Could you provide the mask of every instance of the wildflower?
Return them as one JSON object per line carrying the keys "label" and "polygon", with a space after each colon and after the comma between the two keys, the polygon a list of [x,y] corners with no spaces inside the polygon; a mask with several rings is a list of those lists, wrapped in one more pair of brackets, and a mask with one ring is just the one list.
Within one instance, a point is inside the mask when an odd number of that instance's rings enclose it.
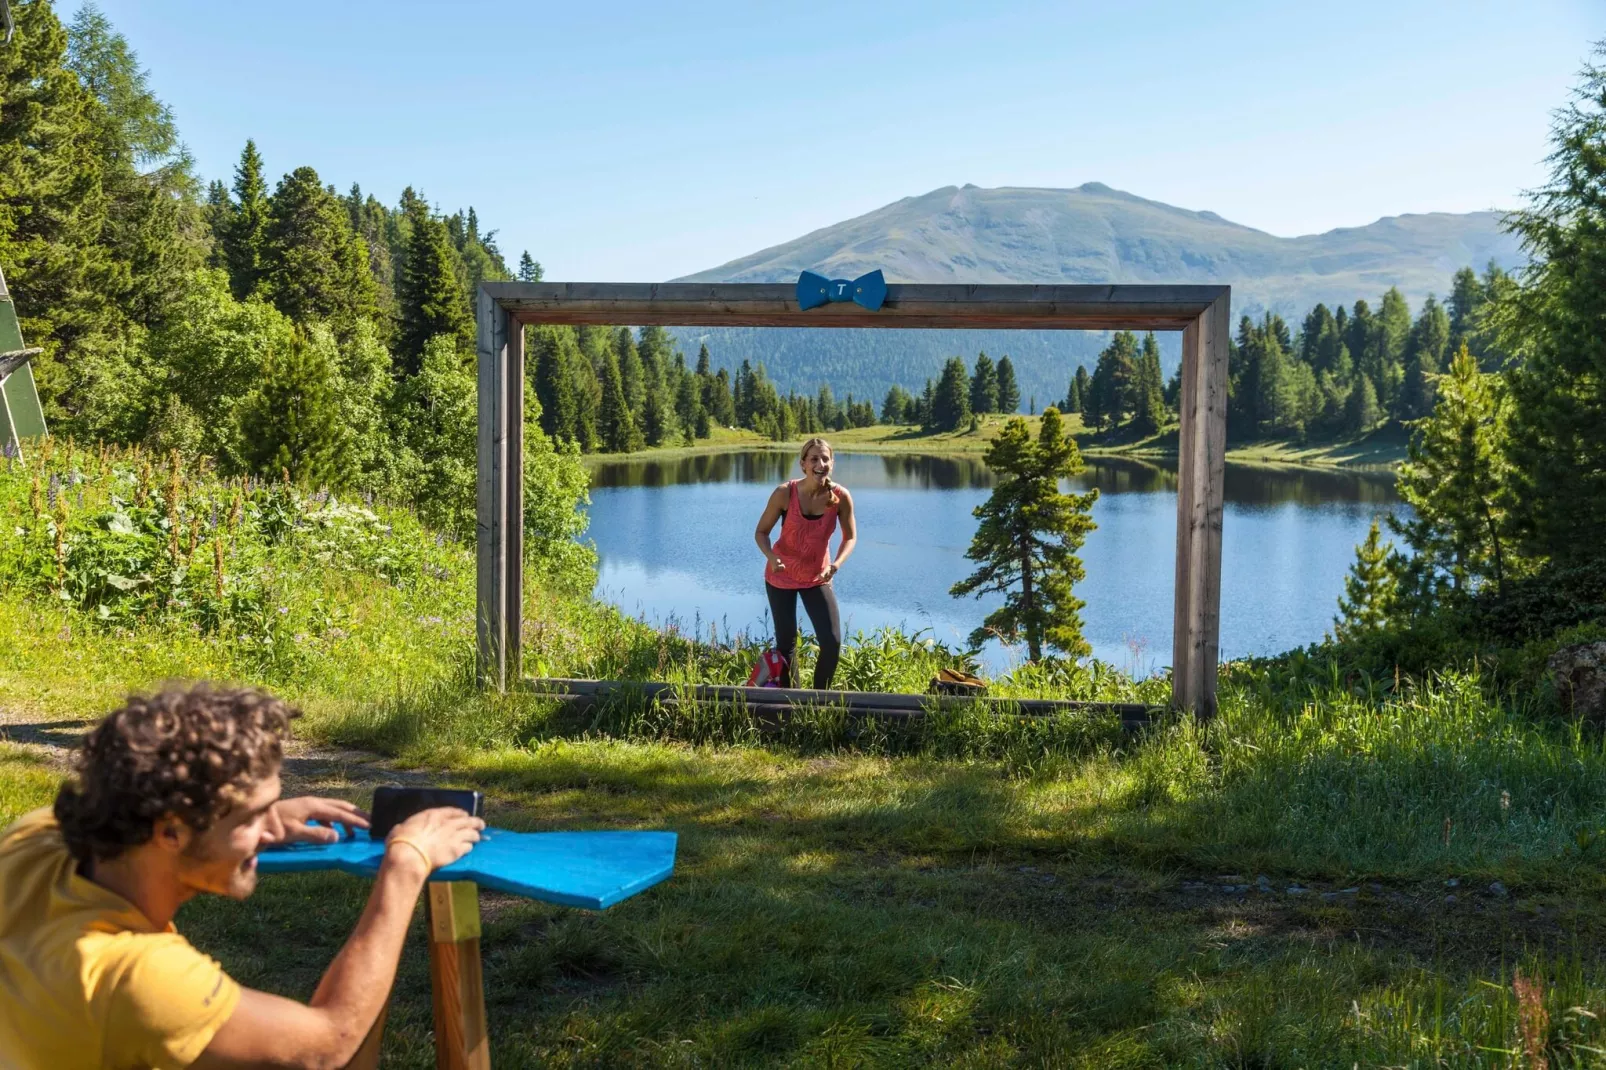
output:
{"label": "wildflower", "polygon": [[60,476],[53,473],[50,477],[47,489],[47,503],[49,508],[53,509],[56,505],[61,484]]}
{"label": "wildflower", "polygon": [[337,627],[331,627],[326,632],[326,636],[331,639],[343,639],[348,637],[349,633],[344,629]]}
{"label": "wildflower", "polygon": [[1509,811],[1511,803],[1511,796],[1509,790],[1502,790],[1500,798],[1500,807],[1503,812]]}
{"label": "wildflower", "polygon": [[277,612],[281,615],[286,615],[288,612],[288,608],[284,606],[277,607]]}

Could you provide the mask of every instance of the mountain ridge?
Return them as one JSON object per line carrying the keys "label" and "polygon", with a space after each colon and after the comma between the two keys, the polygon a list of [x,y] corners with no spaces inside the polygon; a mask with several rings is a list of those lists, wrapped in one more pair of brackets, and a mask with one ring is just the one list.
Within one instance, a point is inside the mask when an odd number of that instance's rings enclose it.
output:
{"label": "mountain ridge", "polygon": [[[1181,208],[1093,181],[1074,188],[947,186],[897,201],[675,281],[786,282],[805,270],[849,278],[880,267],[891,282],[1053,283],[1223,283],[1233,287],[1233,312],[1255,316],[1269,309],[1296,323],[1316,302],[1350,305],[1359,298],[1374,303],[1389,286],[1398,286],[1415,309],[1429,293],[1446,294],[1454,270],[1493,262],[1510,269],[1524,262],[1518,241],[1500,229],[1501,212],[1406,213],[1316,234],[1283,237],[1229,220],[1212,211]],[[946,354],[1011,353],[1025,392],[1046,403],[1064,392],[1064,380],[1103,345],[1103,336],[1063,332],[767,331],[733,328],[682,334],[684,340],[707,341],[717,363],[760,359],[783,389],[812,390],[826,377],[837,392],[876,397],[895,381],[913,389],[938,371]]]}

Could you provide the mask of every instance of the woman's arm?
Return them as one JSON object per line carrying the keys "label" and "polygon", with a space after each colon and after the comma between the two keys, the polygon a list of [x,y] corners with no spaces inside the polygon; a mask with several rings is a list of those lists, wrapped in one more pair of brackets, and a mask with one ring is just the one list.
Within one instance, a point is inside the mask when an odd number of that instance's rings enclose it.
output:
{"label": "woman's arm", "polygon": [[856,522],[853,504],[850,494],[843,488],[838,487],[837,491],[841,499],[838,509],[838,516],[841,529],[841,539],[836,556],[831,565],[831,572],[833,576],[851,555],[856,545]]}
{"label": "woman's arm", "polygon": [[786,506],[788,498],[788,488],[783,485],[773,490],[760,517],[755,533],[755,541],[767,560],[776,571],[784,571],[784,565],[774,553],[771,543],[771,532],[781,516]]}

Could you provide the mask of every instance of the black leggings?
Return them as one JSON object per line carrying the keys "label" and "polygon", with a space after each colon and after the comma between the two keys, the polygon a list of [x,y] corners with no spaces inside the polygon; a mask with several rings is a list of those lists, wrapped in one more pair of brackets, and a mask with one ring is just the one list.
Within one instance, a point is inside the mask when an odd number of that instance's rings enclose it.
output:
{"label": "black leggings", "polygon": [[787,664],[785,686],[796,687],[795,651],[798,632],[797,613],[797,596],[801,596],[804,607],[814,628],[820,651],[814,670],[813,685],[814,689],[828,689],[839,661],[841,646],[841,628],[837,601],[830,583],[798,590],[776,588],[766,582],[765,586],[775,627],[777,651],[785,658]]}

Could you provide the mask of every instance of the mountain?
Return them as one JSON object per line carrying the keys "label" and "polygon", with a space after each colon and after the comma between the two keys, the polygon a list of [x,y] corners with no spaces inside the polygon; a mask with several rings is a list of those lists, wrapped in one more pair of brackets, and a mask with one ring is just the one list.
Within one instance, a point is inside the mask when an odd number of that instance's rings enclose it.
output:
{"label": "mountain", "polygon": [[[892,282],[1226,283],[1233,287],[1234,316],[1274,310],[1294,325],[1316,302],[1350,305],[1362,297],[1373,304],[1389,286],[1398,286],[1415,308],[1429,292],[1444,295],[1457,268],[1495,263],[1510,269],[1524,261],[1516,239],[1500,231],[1500,212],[1390,216],[1367,225],[1289,239],[1225,220],[1216,213],[1179,208],[1090,182],[1075,189],[943,187],[676,281],[780,282],[794,280],[803,269],[848,278],[879,267]],[[894,381],[916,390],[951,354],[1012,356],[1025,396],[1036,395],[1040,407],[1062,396],[1077,363],[1089,360],[1104,345],[1103,335],[1063,332],[836,331],[731,328],[680,332],[690,352],[706,340],[717,365],[761,360],[783,389],[813,390],[823,378],[838,392],[878,398]],[[1165,353],[1174,362],[1178,342],[1168,338]]]}

